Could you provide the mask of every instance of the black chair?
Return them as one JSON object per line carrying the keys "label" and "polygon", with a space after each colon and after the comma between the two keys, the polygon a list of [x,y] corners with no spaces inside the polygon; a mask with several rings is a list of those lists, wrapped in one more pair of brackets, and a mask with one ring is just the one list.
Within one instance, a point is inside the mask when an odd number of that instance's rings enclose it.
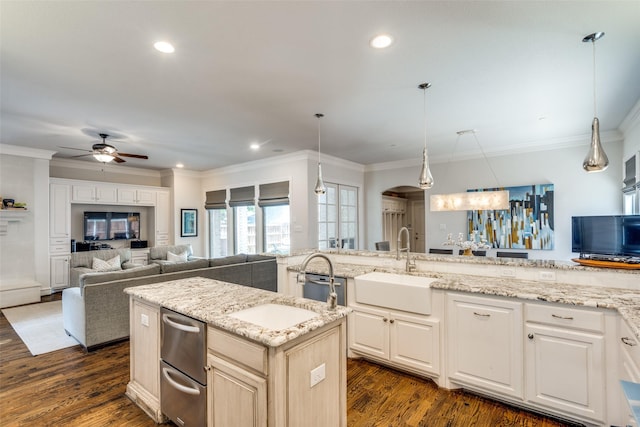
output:
{"label": "black chair", "polygon": [[[472,254],[475,256],[486,256],[486,250],[480,250],[476,251],[472,251]],[[459,255],[463,255],[464,254],[464,250],[462,249],[460,250],[459,251]]]}
{"label": "black chair", "polygon": [[452,255],[453,253],[453,249],[446,249],[430,248],[429,251],[430,254],[445,254]]}
{"label": "black chair", "polygon": [[497,257],[502,257],[517,258],[528,259],[528,253],[526,252],[501,252],[499,250],[496,254]]}
{"label": "black chair", "polygon": [[389,241],[380,241],[382,242],[377,242],[375,243],[375,247],[377,251],[390,251],[390,245]]}

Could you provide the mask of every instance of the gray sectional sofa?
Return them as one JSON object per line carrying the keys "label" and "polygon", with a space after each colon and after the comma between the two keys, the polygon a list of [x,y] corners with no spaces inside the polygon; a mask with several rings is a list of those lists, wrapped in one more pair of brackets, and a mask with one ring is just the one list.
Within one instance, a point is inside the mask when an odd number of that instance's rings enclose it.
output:
{"label": "gray sectional sofa", "polygon": [[[102,273],[84,271],[77,275],[76,286],[64,289],[62,293],[63,319],[64,327],[67,334],[75,338],[88,351],[129,337],[129,305],[128,296],[123,292],[124,288],[191,277],[204,277],[277,292],[277,270],[276,257],[265,255],[249,255],[243,254],[211,259],[199,259],[195,258],[183,263],[170,264],[166,262],[166,251],[180,250],[179,245],[152,249],[155,258],[150,257],[150,264],[146,266],[131,264],[122,270]],[[110,251],[92,251],[72,254],[72,268],[86,268],[87,263],[73,258],[92,258],[95,254],[103,259],[111,259],[114,255],[105,253]],[[127,257],[126,253],[129,249],[120,249],[121,260]],[[130,262],[130,255],[125,262]],[[161,254],[164,250],[164,261]]]}

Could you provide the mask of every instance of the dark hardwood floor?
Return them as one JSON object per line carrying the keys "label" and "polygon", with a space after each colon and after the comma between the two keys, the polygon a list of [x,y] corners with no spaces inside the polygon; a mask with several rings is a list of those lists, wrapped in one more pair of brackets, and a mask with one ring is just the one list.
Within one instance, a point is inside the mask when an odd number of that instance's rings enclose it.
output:
{"label": "dark hardwood floor", "polygon": [[[88,354],[77,346],[33,357],[12,328],[4,316],[0,314],[0,426],[152,426],[156,425],[144,412],[136,407],[124,394],[129,375],[129,342],[123,342],[100,349]],[[439,389],[432,381],[419,378],[361,360],[348,360],[348,427],[400,427],[419,426],[430,427],[505,426],[558,427],[566,424],[464,392]],[[60,299],[58,294],[43,300]]]}

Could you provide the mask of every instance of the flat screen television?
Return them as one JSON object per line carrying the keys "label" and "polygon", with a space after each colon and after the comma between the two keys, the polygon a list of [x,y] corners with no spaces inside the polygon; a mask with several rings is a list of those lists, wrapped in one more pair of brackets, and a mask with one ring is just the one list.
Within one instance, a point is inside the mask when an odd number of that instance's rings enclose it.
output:
{"label": "flat screen television", "polygon": [[572,251],[581,254],[620,255],[625,256],[640,256],[640,215],[614,215],[612,216],[580,216],[572,217]]}
{"label": "flat screen television", "polygon": [[140,213],[136,212],[84,212],[84,241],[119,240],[136,239],[140,239]]}

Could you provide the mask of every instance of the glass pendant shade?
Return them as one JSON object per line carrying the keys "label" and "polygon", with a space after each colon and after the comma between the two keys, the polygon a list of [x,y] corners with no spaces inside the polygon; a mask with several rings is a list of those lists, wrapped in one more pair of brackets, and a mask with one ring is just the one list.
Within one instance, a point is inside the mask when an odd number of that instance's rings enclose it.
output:
{"label": "glass pendant shade", "polygon": [[322,176],[322,170],[321,165],[322,164],[318,163],[318,175],[316,185],[314,190],[315,194],[320,195],[322,195],[326,193],[326,189]]}
{"label": "glass pendant shade", "polygon": [[583,169],[588,172],[598,172],[603,171],[608,167],[609,161],[607,156],[601,144],[599,130],[599,121],[597,117],[594,117],[592,125],[592,132],[591,143],[589,151],[583,162]]}
{"label": "glass pendant shade", "polygon": [[434,180],[429,168],[427,150],[426,146],[423,150],[423,160],[422,167],[419,180],[419,187],[424,190],[432,188],[434,184]]}
{"label": "glass pendant shade", "polygon": [[93,154],[93,157],[100,162],[104,163],[108,163],[114,160],[114,158],[112,155],[100,153],[98,154]]}

